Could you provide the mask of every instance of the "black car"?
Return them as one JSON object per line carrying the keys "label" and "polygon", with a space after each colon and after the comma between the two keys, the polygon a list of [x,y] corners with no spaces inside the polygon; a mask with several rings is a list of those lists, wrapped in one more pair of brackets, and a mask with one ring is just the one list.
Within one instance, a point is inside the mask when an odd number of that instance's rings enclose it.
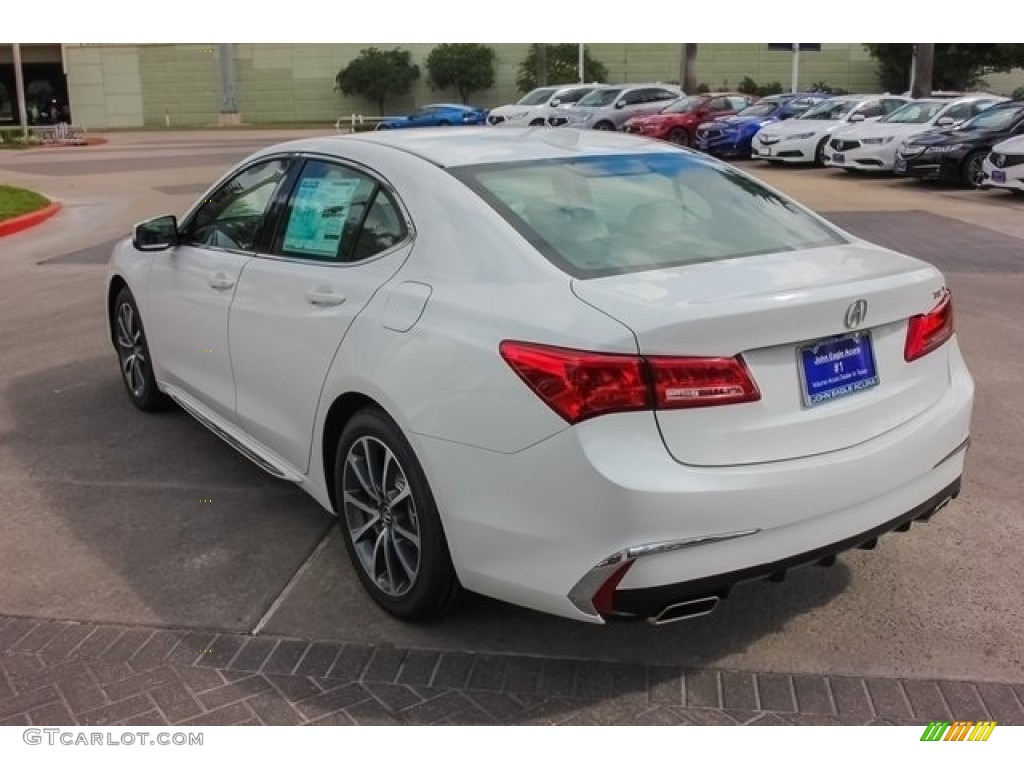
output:
{"label": "black car", "polygon": [[982,163],[994,145],[1014,136],[1024,134],[1024,101],[1008,101],[992,106],[954,129],[935,130],[910,137],[898,150],[894,170],[897,174],[961,184],[968,187],[976,187],[983,179]]}

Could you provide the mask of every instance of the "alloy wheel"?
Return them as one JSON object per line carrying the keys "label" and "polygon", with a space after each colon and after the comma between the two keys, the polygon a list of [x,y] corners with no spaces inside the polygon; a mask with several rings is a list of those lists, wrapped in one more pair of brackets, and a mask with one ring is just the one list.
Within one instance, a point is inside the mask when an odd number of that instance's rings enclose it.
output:
{"label": "alloy wheel", "polygon": [[342,504],[352,544],[362,568],[382,593],[390,597],[401,597],[412,589],[419,575],[421,556],[420,526],[414,497],[406,473],[391,448],[376,437],[363,436],[353,442],[345,458],[342,480]]}
{"label": "alloy wheel", "polygon": [[125,300],[118,307],[116,315],[116,335],[122,374],[129,390],[136,399],[143,396],[146,384],[146,350],[144,336],[133,306]]}

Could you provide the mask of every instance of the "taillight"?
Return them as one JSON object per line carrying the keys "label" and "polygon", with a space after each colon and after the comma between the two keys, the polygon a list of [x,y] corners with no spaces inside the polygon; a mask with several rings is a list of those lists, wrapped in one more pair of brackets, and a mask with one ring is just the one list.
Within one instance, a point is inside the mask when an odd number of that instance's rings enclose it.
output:
{"label": "taillight", "polygon": [[760,399],[760,394],[741,358],[650,357],[589,352],[514,341],[503,341],[499,347],[501,355],[530,388],[552,409],[571,424],[605,413],[641,410],[688,408],[756,401]]}
{"label": "taillight", "polygon": [[947,291],[937,306],[926,314],[913,316],[909,320],[904,356],[906,361],[910,362],[930,353],[947,341],[954,334],[954,321],[952,299],[951,294]]}
{"label": "taillight", "polygon": [[653,357],[647,359],[653,373],[657,409],[687,408],[740,403],[760,400],[760,393],[741,358],[683,358]]}
{"label": "taillight", "polygon": [[533,391],[565,420],[574,423],[605,413],[645,409],[650,407],[649,386],[643,361],[637,356],[587,352],[504,340],[499,347],[501,355]]}

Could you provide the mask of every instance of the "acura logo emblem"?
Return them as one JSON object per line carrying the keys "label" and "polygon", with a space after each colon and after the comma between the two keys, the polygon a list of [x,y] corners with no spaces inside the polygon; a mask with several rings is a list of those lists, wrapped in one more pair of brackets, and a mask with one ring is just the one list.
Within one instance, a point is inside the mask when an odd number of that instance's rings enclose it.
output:
{"label": "acura logo emblem", "polygon": [[845,326],[849,329],[853,329],[861,325],[866,318],[867,312],[867,302],[863,299],[859,299],[849,305],[846,311],[844,320]]}

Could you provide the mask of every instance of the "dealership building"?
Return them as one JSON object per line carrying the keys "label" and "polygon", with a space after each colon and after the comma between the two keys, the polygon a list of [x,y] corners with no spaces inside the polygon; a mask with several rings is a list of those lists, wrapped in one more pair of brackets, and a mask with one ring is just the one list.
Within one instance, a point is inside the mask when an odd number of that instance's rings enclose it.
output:
{"label": "dealership building", "polygon": [[[209,44],[21,44],[18,48],[27,103],[34,107],[55,101],[70,108],[72,122],[87,129],[210,126],[241,123],[256,125],[333,122],[341,115],[374,114],[377,106],[335,90],[335,75],[368,46],[407,48],[422,72],[411,93],[386,103],[388,113],[399,113],[421,103],[459,100],[456,92],[430,90],[424,64],[433,44]],[[697,60],[697,80],[712,89],[735,89],[746,75],[759,83],[781,82],[787,90],[791,81],[792,53],[766,44],[699,44]],[[799,54],[799,86],[804,89],[821,82],[852,92],[878,91],[877,65],[860,44],[820,44],[820,49]],[[652,44],[588,43],[588,53],[607,67],[609,82],[680,81],[681,43]],[[492,44],[496,54],[496,83],[491,89],[472,94],[474,105],[491,107],[517,100],[520,95],[515,84],[517,71],[529,48],[524,44]],[[0,44],[0,125],[19,121],[13,44]],[[1024,81],[1019,72],[988,76],[989,90],[1008,94]]]}

